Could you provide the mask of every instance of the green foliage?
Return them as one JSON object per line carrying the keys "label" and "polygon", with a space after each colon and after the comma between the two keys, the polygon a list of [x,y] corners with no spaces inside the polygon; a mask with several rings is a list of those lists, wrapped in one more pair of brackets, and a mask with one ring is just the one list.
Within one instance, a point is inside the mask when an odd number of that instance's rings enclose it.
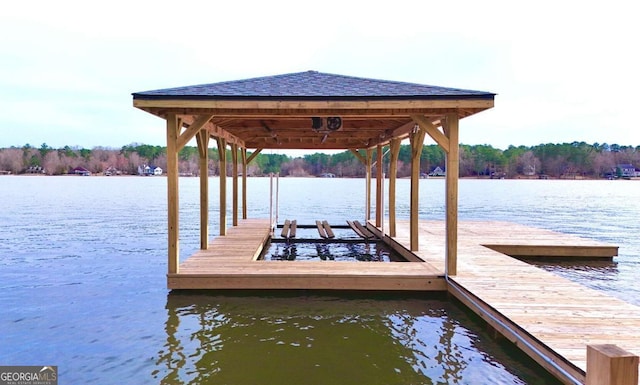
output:
{"label": "green foliage", "polygon": [[286,162],[290,161],[292,159],[290,157],[284,154],[267,154],[261,153],[256,156],[254,161],[259,167],[262,171],[262,174],[277,173],[281,172],[281,165]]}
{"label": "green foliage", "polygon": [[88,161],[90,158],[92,153],[90,149],[86,149],[82,148],[81,150],[80,148],[80,156],[84,158],[84,159]]}
{"label": "green foliage", "polygon": [[166,153],[166,147],[159,146],[145,145],[141,145],[136,148],[136,152],[142,157],[147,158],[151,162],[155,161],[159,156]]}
{"label": "green foliage", "polygon": [[[180,160],[189,160],[190,158],[197,157],[199,156],[197,147],[190,146],[186,146],[179,152],[178,156]],[[166,148],[162,150],[166,153]]]}
{"label": "green foliage", "polygon": [[53,150],[53,149],[49,147],[46,143],[43,143],[40,148],[39,151],[41,155],[42,158],[44,158],[47,154],[49,152]]}
{"label": "green foliage", "polygon": [[36,166],[34,167],[41,166],[41,159],[39,158],[34,154],[29,158],[27,163],[29,167]]}
{"label": "green foliage", "polygon": [[69,158],[77,158],[78,154],[74,151],[72,150],[70,146],[67,145],[60,149],[58,149],[58,153]]}

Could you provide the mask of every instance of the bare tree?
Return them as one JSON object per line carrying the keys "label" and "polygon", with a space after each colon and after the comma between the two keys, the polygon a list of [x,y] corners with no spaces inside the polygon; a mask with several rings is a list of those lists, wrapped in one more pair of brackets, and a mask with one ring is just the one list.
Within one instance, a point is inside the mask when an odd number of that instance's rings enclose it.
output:
{"label": "bare tree", "polygon": [[58,175],[62,174],[66,171],[63,166],[59,155],[57,151],[48,151],[44,157],[42,165],[48,175]]}
{"label": "bare tree", "polygon": [[611,152],[607,151],[608,152],[601,152],[597,153],[594,157],[593,164],[593,170],[596,176],[604,176],[608,174],[613,172],[615,165],[615,160]]}
{"label": "bare tree", "polygon": [[539,173],[541,169],[541,163],[539,159],[535,156],[533,152],[529,150],[525,152],[517,158],[516,163],[516,173],[523,175],[535,175]]}
{"label": "bare tree", "polygon": [[143,158],[136,153],[137,152],[133,152],[129,154],[128,158],[128,162],[127,166],[122,170],[129,174],[133,175],[137,174],[138,170],[138,167],[140,167],[144,164],[148,162],[147,159]]}
{"label": "bare tree", "polygon": [[308,172],[304,170],[305,163],[302,158],[296,158],[288,162],[283,163],[281,166],[281,174],[284,176],[291,176],[300,177],[309,176]]}
{"label": "bare tree", "polygon": [[23,169],[23,154],[21,149],[13,148],[0,150],[0,170],[5,171],[9,171],[14,174],[20,173]]}

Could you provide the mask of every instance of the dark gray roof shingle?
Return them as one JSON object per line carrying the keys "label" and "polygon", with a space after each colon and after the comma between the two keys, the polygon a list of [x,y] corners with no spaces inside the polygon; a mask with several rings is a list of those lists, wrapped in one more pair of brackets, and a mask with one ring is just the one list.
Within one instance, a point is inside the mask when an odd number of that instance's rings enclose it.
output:
{"label": "dark gray roof shingle", "polygon": [[286,99],[307,100],[322,99],[341,100],[364,99],[493,99],[496,94],[487,92],[434,86],[331,74],[314,71],[302,72],[199,85],[188,86],[132,93],[134,99],[205,99],[209,100],[266,99]]}

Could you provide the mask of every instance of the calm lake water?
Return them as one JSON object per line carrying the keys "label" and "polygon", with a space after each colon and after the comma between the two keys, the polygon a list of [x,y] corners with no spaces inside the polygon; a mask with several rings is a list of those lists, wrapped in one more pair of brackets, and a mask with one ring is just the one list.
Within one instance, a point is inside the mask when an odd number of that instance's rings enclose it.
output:
{"label": "calm lake water", "polygon": [[[0,242],[0,365],[59,365],[61,384],[337,384],[545,384],[553,381],[515,349],[489,338],[481,323],[457,304],[440,295],[367,293],[268,292],[209,292],[170,293],[166,288],[166,179],[161,177],[11,177],[0,177],[0,193],[2,198]],[[460,219],[487,219],[506,220],[579,235],[620,245],[620,255],[611,263],[549,264],[539,266],[640,306],[640,284],[637,278],[640,250],[640,183],[633,181],[570,181],[464,180],[460,182]],[[364,181],[360,179],[279,179],[279,217],[309,224],[320,218],[335,223],[364,218]],[[181,258],[186,258],[199,247],[198,179],[181,178]],[[421,180],[421,218],[444,219],[444,180]],[[249,178],[249,216],[269,217],[269,178]],[[398,180],[398,217],[408,217],[409,180]],[[211,215],[211,235],[218,233],[217,215]],[[217,211],[217,191],[212,191],[211,210]],[[217,179],[211,178],[211,189],[217,189]]]}

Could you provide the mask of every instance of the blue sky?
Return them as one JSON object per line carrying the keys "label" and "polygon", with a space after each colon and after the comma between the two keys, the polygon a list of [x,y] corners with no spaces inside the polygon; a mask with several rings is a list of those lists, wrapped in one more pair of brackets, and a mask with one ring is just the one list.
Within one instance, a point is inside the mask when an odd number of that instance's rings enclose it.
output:
{"label": "blue sky", "polygon": [[630,1],[584,2],[543,0],[535,2],[493,1],[333,1],[305,3],[290,1],[146,1],[23,1],[6,3],[0,16],[0,147],[47,144],[53,147],[68,145],[89,148],[96,146],[118,147],[134,142],[164,146],[164,121],[132,107],[131,92],[311,70],[340,74],[497,92],[495,108],[461,121],[461,143],[488,144],[499,147],[578,141],[640,146],[640,132],[635,119],[640,87],[640,54],[635,37],[640,36],[640,23],[636,23],[635,5]]}

